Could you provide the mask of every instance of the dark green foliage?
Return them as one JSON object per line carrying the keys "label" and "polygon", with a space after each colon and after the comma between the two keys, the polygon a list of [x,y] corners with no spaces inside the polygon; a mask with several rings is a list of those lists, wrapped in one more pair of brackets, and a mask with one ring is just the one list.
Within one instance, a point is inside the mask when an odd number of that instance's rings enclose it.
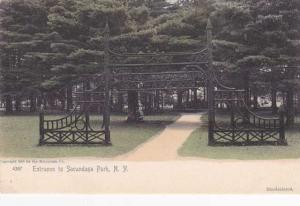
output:
{"label": "dark green foliage", "polygon": [[[225,0],[196,0],[190,1],[180,0],[175,5],[163,0],[46,0],[6,0],[0,2],[1,28],[0,34],[1,68],[1,94],[14,94],[26,91],[39,93],[64,88],[74,82],[84,74],[101,72],[102,68],[103,56],[103,30],[107,21],[109,25],[111,37],[110,45],[113,50],[121,52],[156,52],[179,51],[198,51],[206,42],[206,23],[209,15],[212,21],[214,38],[213,45],[214,64],[216,70],[228,75],[236,86],[241,87],[240,82],[234,78],[237,74],[246,76],[256,84],[277,81],[281,88],[294,88],[299,83],[289,78],[294,71],[290,71],[284,74],[274,70],[268,71],[261,68],[276,65],[297,65],[299,61],[300,45],[300,4],[298,0],[255,0],[251,1]],[[128,59],[127,62],[146,61],[142,59]],[[275,74],[273,79],[268,77],[270,72]]]}
{"label": "dark green foliage", "polygon": [[143,6],[141,7],[131,8],[133,9],[129,10],[129,14],[131,18],[139,24],[141,25],[146,23],[148,21],[149,17],[149,11],[147,7]]}

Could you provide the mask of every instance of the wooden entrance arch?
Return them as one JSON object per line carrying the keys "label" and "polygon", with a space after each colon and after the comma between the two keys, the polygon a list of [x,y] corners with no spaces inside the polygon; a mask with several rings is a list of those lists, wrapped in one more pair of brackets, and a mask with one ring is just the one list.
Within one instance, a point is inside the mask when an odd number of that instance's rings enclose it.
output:
{"label": "wooden entrance arch", "polygon": [[[213,69],[212,42],[212,26],[208,20],[207,29],[207,42],[200,51],[194,52],[160,53],[127,53],[123,54],[111,50],[109,46],[110,38],[108,25],[106,25],[104,36],[104,59],[103,64],[104,68],[104,72],[88,77],[82,78],[82,86],[73,94],[76,97],[74,110],[64,118],[53,120],[46,120],[42,110],[40,114],[40,145],[55,144],[79,144],[83,145],[96,144],[100,144],[111,145],[110,126],[110,99],[112,90],[125,91],[173,90],[184,89],[193,89],[201,87],[207,87],[208,103],[208,144],[212,146],[217,145],[246,145],[269,144],[285,145],[284,126],[282,118],[265,118],[257,115],[250,111],[244,101],[245,91],[224,86],[216,79]],[[231,125],[224,127],[216,123],[215,114],[218,104],[225,104],[231,108]],[[103,122],[102,129],[98,130],[93,129],[90,123],[89,109],[95,105],[102,105],[103,109]],[[132,62],[128,61],[133,58]]]}

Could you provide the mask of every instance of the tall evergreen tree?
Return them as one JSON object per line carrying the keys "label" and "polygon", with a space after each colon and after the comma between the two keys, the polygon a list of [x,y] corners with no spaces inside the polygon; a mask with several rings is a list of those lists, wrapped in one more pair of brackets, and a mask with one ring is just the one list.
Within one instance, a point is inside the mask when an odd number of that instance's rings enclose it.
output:
{"label": "tall evergreen tree", "polygon": [[46,0],[41,2],[39,1],[13,0],[15,1],[2,1],[0,5],[1,9],[1,38],[2,43],[0,47],[3,52],[2,59],[2,73],[3,82],[1,86],[1,93],[5,95],[7,109],[6,107],[6,112],[12,112],[11,102],[13,97],[19,99],[21,95],[30,97],[31,107],[31,111],[35,111],[35,103],[41,81],[41,77],[42,71],[38,69],[36,64],[32,64],[26,65],[26,55],[30,52],[44,52],[45,48],[45,42],[40,38],[40,34],[44,33],[47,29],[47,2]]}

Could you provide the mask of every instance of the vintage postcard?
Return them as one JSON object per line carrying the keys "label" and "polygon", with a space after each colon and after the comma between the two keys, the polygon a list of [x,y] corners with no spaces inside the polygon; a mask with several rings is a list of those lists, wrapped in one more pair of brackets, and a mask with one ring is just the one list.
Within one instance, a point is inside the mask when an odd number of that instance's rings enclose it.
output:
{"label": "vintage postcard", "polygon": [[295,0],[86,0],[0,0],[0,193],[122,194],[300,194],[300,26],[300,1]]}

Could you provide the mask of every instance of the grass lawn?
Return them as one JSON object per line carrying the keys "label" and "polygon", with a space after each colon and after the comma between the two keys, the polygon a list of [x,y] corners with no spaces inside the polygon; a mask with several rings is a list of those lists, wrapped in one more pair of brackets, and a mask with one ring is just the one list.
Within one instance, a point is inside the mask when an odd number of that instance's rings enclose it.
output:
{"label": "grass lawn", "polygon": [[283,159],[300,158],[300,128],[296,129],[291,129],[286,132],[286,137],[288,142],[288,146],[228,146],[224,147],[224,146],[209,147],[207,137],[207,127],[203,126],[192,133],[183,145],[178,151],[179,155],[184,156],[209,158],[214,159],[232,159],[251,160],[274,159]]}
{"label": "grass lawn", "polygon": [[[111,157],[125,153],[130,151],[140,144],[144,142],[154,135],[162,131],[166,125],[171,123],[177,119],[180,115],[173,113],[166,114],[145,116],[145,122],[141,123],[125,123],[126,117],[125,115],[111,115],[111,136],[112,146],[37,146],[39,140],[38,117],[36,116],[0,116],[0,157],[31,157],[35,158],[50,157],[69,157],[84,156],[107,157]],[[96,116],[91,117],[92,124],[96,124],[95,120]],[[59,116],[51,116],[47,118],[55,118]]]}

